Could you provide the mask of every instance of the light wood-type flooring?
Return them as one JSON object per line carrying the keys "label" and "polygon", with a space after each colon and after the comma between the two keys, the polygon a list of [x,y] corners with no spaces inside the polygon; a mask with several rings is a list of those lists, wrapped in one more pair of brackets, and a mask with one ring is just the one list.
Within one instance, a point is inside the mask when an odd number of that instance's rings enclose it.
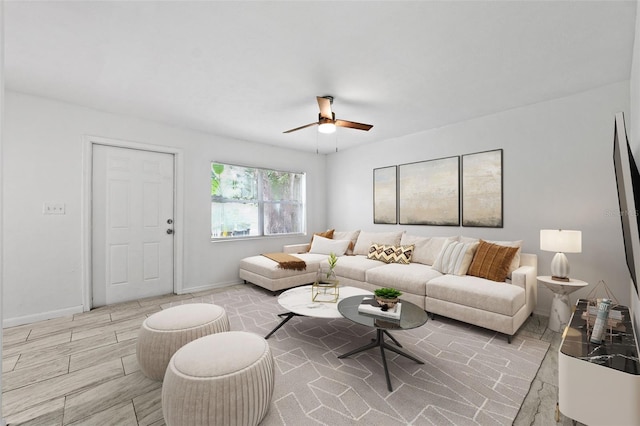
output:
{"label": "light wood-type flooring", "polygon": [[[162,296],[98,308],[86,313],[4,329],[4,338],[2,365],[2,400],[4,420],[10,425],[83,425],[108,426],[147,425],[160,426],[164,424],[161,408],[161,383],[147,379],[139,370],[135,355],[138,330],[145,318],[174,301],[199,298],[229,288],[198,293]],[[519,426],[555,424],[555,407],[557,395],[557,352],[561,336],[546,328],[546,317],[533,315],[519,332],[551,342],[551,346],[534,381],[514,424]],[[570,425],[572,421],[561,416],[559,425]]]}

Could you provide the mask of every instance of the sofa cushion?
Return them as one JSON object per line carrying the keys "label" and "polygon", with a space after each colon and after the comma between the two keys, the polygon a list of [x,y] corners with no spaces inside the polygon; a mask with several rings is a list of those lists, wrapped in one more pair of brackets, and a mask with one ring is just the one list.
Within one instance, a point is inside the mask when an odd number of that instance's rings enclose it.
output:
{"label": "sofa cushion", "polygon": [[520,248],[503,246],[486,242],[487,241],[480,240],[479,246],[468,271],[469,275],[485,278],[495,281],[504,282],[507,277],[512,259]]}
{"label": "sofa cushion", "polygon": [[412,262],[425,264],[426,265],[433,265],[444,244],[448,241],[457,241],[459,237],[425,237],[403,234],[400,243],[402,245],[414,245],[414,250],[412,254]]}
{"label": "sofa cushion", "polygon": [[381,244],[396,245],[400,244],[401,237],[403,233],[402,231],[396,232],[370,232],[360,231],[356,244],[353,251],[355,255],[362,255],[366,256],[368,254],[371,244],[376,243]]}
{"label": "sofa cushion", "polygon": [[434,269],[444,274],[466,275],[479,243],[477,242],[464,243],[460,242],[450,241],[445,244],[433,265],[433,269]]}
{"label": "sofa cushion", "polygon": [[360,230],[354,231],[335,231],[333,235],[333,239],[346,240],[351,240],[346,252],[347,255],[352,255]]}
{"label": "sofa cushion", "polygon": [[500,283],[482,278],[467,275],[465,276],[443,275],[427,281],[426,290],[427,297],[437,299],[507,316],[514,316],[524,305],[526,300],[525,292],[521,287],[504,283]]}
{"label": "sofa cushion", "polygon": [[393,263],[381,266],[377,268],[370,269],[366,271],[366,281],[371,284],[377,287],[392,287],[404,292],[422,296],[426,295],[426,283],[432,279],[443,275],[426,264],[413,263],[406,265]]}
{"label": "sofa cushion", "polygon": [[316,271],[321,261],[327,259],[327,255],[321,254],[314,254],[304,253],[302,254],[295,254],[295,256],[305,261],[306,265],[306,270],[302,271],[278,268],[278,263],[264,256],[259,255],[245,258],[240,260],[240,269],[241,269],[272,279],[276,279],[289,277],[306,273]]}
{"label": "sofa cushion", "polygon": [[350,240],[342,240],[330,239],[315,235],[310,247],[309,253],[322,254],[328,255],[334,252],[336,256],[340,256],[344,255],[350,243]]}
{"label": "sofa cushion", "polygon": [[366,271],[372,268],[387,266],[387,265],[379,261],[369,259],[365,256],[361,256],[344,256],[340,257],[334,270],[337,276],[347,278],[358,281],[365,282]]}

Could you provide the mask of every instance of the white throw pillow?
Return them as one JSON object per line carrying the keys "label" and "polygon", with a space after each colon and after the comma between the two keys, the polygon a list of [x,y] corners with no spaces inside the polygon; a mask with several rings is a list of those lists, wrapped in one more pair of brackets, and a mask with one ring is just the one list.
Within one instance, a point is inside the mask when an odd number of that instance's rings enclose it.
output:
{"label": "white throw pillow", "polygon": [[444,246],[433,264],[432,268],[444,274],[466,275],[476,250],[479,244],[478,242],[465,243],[452,241]]}
{"label": "white throw pillow", "polygon": [[340,256],[344,255],[350,243],[350,240],[338,240],[325,238],[320,236],[316,235],[313,239],[309,253],[322,254],[328,255],[334,252],[336,256]]}

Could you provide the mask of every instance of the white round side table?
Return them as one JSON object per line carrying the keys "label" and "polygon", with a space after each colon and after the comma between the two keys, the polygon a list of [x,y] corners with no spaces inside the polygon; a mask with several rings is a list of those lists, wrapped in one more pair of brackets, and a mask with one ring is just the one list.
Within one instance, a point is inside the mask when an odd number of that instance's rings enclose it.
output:
{"label": "white round side table", "polygon": [[580,280],[572,279],[565,281],[554,280],[551,276],[539,276],[536,278],[554,293],[554,297],[552,302],[549,319],[548,328],[556,332],[562,332],[568,323],[571,315],[572,309],[570,304],[569,295],[579,289],[588,285],[588,283]]}

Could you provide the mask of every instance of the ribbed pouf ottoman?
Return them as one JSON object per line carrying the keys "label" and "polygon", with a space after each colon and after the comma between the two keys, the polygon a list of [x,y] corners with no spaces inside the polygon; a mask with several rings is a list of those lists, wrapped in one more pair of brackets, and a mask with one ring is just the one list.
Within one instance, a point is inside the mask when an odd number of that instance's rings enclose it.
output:
{"label": "ribbed pouf ottoman", "polygon": [[165,421],[168,426],[211,425],[257,425],[264,417],[268,411],[274,388],[274,360],[267,341],[262,337],[252,333],[239,331],[232,331],[203,337],[185,345],[176,352],[168,365],[162,388],[162,409]]}
{"label": "ribbed pouf ottoman", "polygon": [[170,359],[177,350],[186,344],[198,338],[215,333],[229,331],[229,321],[225,310],[221,307],[213,304],[201,303],[195,303],[172,307],[156,313],[145,319],[139,331],[136,350],[138,362],[143,373],[148,377],[155,380],[162,380]]}

